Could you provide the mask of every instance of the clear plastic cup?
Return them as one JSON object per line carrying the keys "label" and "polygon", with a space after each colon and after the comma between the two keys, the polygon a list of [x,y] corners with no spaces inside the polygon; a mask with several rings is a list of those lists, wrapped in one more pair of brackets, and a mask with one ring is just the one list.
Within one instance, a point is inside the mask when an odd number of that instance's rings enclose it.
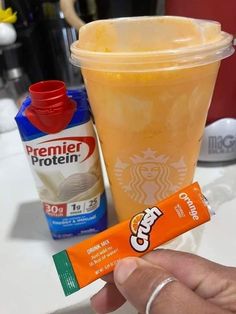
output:
{"label": "clear plastic cup", "polygon": [[73,43],[71,47],[72,54],[71,59],[73,63],[81,68],[95,120],[103,152],[116,210],[120,220],[124,220],[146,207],[150,206],[192,182],[207,114],[221,60],[233,54],[232,41],[232,36],[222,31],[219,23],[212,21],[166,16],[162,17],[145,17],[125,18],[97,21],[87,24],[80,29],[79,40]]}

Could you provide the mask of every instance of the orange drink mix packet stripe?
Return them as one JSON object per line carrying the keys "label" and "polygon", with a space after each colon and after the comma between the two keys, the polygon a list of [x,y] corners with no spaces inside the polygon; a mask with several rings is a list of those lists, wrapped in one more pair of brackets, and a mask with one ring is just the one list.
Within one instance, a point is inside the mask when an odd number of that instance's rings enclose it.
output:
{"label": "orange drink mix packet stripe", "polygon": [[187,231],[210,220],[211,210],[197,182],[189,186],[173,194],[173,195],[151,207],[147,208],[130,219],[114,226],[82,242],[72,246],[58,253],[53,256],[54,261],[64,292],[66,296],[71,294],[113,270],[118,260],[129,256],[140,256],[152,250],[162,244]]}

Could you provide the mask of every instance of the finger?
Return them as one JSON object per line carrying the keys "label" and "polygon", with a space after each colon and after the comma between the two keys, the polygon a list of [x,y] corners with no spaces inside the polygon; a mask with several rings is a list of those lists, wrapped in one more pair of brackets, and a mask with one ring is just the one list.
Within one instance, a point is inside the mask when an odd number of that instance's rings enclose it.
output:
{"label": "finger", "polygon": [[[141,313],[145,313],[147,303],[152,293],[159,285],[165,279],[173,275],[162,268],[156,267],[144,260],[137,258],[127,258],[118,262],[114,271],[114,279],[118,289],[127,300]],[[206,313],[215,313],[213,314],[224,313],[218,307],[205,301],[181,283],[177,281],[173,281],[165,285],[153,302],[151,308],[151,314],[157,313],[162,314],[178,314],[189,313],[193,314]]]}
{"label": "finger", "polygon": [[236,297],[232,297],[236,295],[236,269],[234,268],[226,267],[192,254],[169,250],[157,250],[150,253],[143,257],[144,259],[161,267],[165,267],[166,270],[170,272],[183,283],[203,298],[206,299],[223,308],[232,311],[236,311]]}
{"label": "finger", "polygon": [[122,306],[125,302],[126,300],[116,287],[115,285],[111,283],[107,283],[100,291],[91,298],[91,306],[96,312],[97,313],[102,314],[111,312],[117,309]]}
{"label": "finger", "polygon": [[179,252],[178,251],[161,249],[149,253],[142,257],[147,261],[155,264],[159,266],[164,268],[175,275],[178,279],[189,287],[193,290],[198,290],[201,296],[201,285],[204,281],[210,274],[217,275],[222,272],[223,266],[207,260],[203,258],[189,253]]}

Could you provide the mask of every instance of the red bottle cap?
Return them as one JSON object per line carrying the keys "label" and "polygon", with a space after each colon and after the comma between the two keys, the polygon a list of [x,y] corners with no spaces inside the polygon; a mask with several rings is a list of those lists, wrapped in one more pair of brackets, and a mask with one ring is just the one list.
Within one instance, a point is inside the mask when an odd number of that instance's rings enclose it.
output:
{"label": "red bottle cap", "polygon": [[66,91],[66,87],[64,82],[55,80],[48,81],[42,81],[34,84],[30,86],[29,90],[31,99],[31,104],[26,110],[25,114],[32,124],[40,130],[45,133],[56,133],[66,128],[71,120],[76,109],[76,103],[67,96]]}

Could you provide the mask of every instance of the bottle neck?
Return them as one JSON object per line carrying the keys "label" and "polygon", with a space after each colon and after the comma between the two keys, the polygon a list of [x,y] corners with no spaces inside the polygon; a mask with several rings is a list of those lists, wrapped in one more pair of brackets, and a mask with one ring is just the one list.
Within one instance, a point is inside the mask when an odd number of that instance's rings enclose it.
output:
{"label": "bottle neck", "polygon": [[40,130],[46,133],[56,133],[66,128],[72,118],[76,108],[76,103],[67,96],[65,83],[61,81],[53,81],[42,81],[38,83],[34,84],[30,86],[29,91],[31,99],[31,103],[26,111],[26,115],[32,124]]}

